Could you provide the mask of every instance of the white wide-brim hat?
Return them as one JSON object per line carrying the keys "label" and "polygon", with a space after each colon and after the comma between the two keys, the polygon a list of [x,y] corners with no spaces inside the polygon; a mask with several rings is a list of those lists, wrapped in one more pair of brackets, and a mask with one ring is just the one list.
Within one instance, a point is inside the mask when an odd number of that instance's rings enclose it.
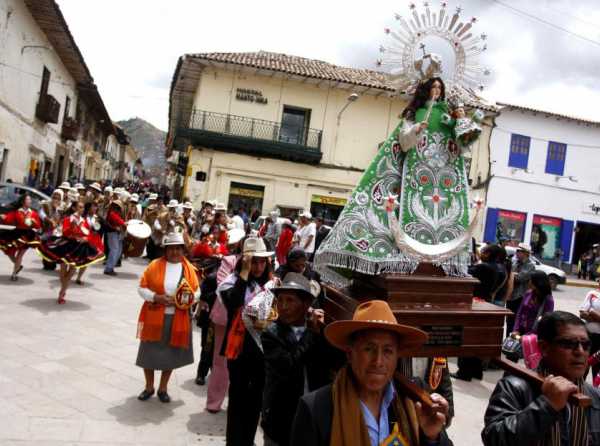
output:
{"label": "white wide-brim hat", "polygon": [[170,200],[167,206],[169,208],[175,208],[179,206],[179,204],[177,200],[173,199],[171,200]]}
{"label": "white wide-brim hat", "polygon": [[523,242],[518,244],[517,251],[521,251],[525,252],[529,254],[531,253],[531,246],[528,244]]}
{"label": "white wide-brim hat", "polygon": [[64,182],[63,181],[59,187],[60,189],[64,189],[69,190],[71,187],[69,182],[67,181]]}
{"label": "white wide-brim hat", "polygon": [[266,246],[262,238],[256,237],[250,237],[245,240],[243,247],[243,255],[251,255],[254,257],[271,257],[274,253],[274,252],[266,250]]}
{"label": "white wide-brim hat", "polygon": [[112,193],[113,191],[113,190],[112,186],[106,186],[104,189],[105,194],[107,192]]}
{"label": "white wide-brim hat", "polygon": [[235,228],[228,231],[228,245],[232,245],[239,242],[240,241],[246,236],[246,232],[243,229]]}
{"label": "white wide-brim hat", "polygon": [[217,212],[226,212],[227,210],[227,206],[223,203],[218,203],[214,206],[214,210]]}
{"label": "white wide-brim hat", "polygon": [[303,217],[309,219],[309,220],[312,219],[312,214],[308,211],[303,211],[299,216],[299,217]]}
{"label": "white wide-brim hat", "polygon": [[99,183],[95,182],[88,186],[89,188],[94,190],[98,192],[102,192],[102,189]]}
{"label": "white wide-brim hat", "polygon": [[171,232],[164,236],[162,245],[165,247],[168,246],[183,245],[185,244],[183,236],[183,234],[178,232]]}
{"label": "white wide-brim hat", "polygon": [[188,209],[192,209],[193,211],[193,204],[190,202],[188,201],[183,204],[183,208]]}
{"label": "white wide-brim hat", "polygon": [[138,194],[132,194],[129,199],[130,202],[135,202],[135,203],[139,202],[139,198]]}
{"label": "white wide-brim hat", "polygon": [[149,196],[149,200],[157,200],[158,198],[158,194],[154,193],[151,193]]}
{"label": "white wide-brim hat", "polygon": [[85,186],[81,183],[77,183],[74,187],[78,190],[80,190],[85,189]]}

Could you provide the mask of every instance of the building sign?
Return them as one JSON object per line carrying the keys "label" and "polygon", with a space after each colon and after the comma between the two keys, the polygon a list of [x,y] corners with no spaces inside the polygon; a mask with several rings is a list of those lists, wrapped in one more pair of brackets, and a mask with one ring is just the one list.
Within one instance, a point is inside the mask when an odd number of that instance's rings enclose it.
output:
{"label": "building sign", "polygon": [[238,187],[231,187],[230,190],[230,195],[235,195],[244,197],[257,198],[262,199],[264,195],[263,191],[249,189]]}
{"label": "building sign", "polygon": [[530,243],[534,254],[541,257],[542,259],[549,260],[553,259],[557,248],[560,248],[561,219],[534,215],[533,219],[533,223]]}
{"label": "building sign", "polygon": [[236,88],[236,99],[242,101],[252,102],[260,104],[267,104],[268,102],[267,98],[264,97],[261,91],[250,89],[240,88]]}
{"label": "building sign", "polygon": [[584,202],[583,212],[589,214],[600,215],[600,202],[596,203],[594,202],[586,202],[585,204]]}
{"label": "building sign", "polygon": [[498,241],[503,239],[505,240],[522,242],[523,241],[526,218],[526,214],[524,213],[512,211],[500,210],[498,213],[498,218],[496,234],[496,238]]}
{"label": "building sign", "polygon": [[347,199],[343,198],[327,196],[319,195],[312,195],[312,197],[311,202],[316,203],[327,205],[341,206],[342,207],[346,205],[347,201]]}

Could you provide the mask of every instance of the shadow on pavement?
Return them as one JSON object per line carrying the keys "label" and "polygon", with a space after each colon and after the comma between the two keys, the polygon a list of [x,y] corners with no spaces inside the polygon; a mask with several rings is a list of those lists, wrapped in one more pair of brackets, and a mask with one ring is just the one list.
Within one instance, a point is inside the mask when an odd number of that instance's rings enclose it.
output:
{"label": "shadow on pavement", "polygon": [[135,280],[139,279],[139,275],[132,273],[124,272],[120,272],[117,268],[117,276],[109,276],[102,273],[95,273],[89,274],[89,278],[97,280],[105,279],[128,280]]}
{"label": "shadow on pavement", "polygon": [[186,426],[189,432],[205,436],[213,436],[224,437],[226,433],[226,417],[227,411],[223,410],[216,414],[205,411],[189,415],[189,419]]}
{"label": "shadow on pavement", "polygon": [[[70,283],[69,290],[70,290],[93,288],[94,284],[90,281],[85,279],[87,275],[84,275],[82,281],[83,279],[83,285],[76,284],[75,280],[75,276],[71,281],[71,285]],[[48,284],[52,285],[54,287],[59,288],[60,286],[60,280],[58,279],[53,279],[48,282]]]}
{"label": "shadow on pavement", "polygon": [[44,314],[48,314],[52,312],[77,311],[86,311],[92,308],[87,304],[76,301],[70,301],[67,294],[67,302],[62,305],[57,304],[56,298],[32,299],[21,302],[18,304],[35,309]]}
{"label": "shadow on pavement", "polygon": [[202,386],[198,385],[195,383],[195,379],[190,379],[186,381],[185,381],[180,387],[185,390],[190,392],[198,396],[206,397],[207,393],[208,378],[206,381],[206,384]]}
{"label": "shadow on pavement", "polygon": [[[26,285],[30,285],[34,283],[34,280],[23,276],[19,275],[17,281],[11,281],[10,279],[10,275],[3,275],[1,276],[0,277],[0,283],[4,286],[13,286]],[[23,273],[22,271],[21,274]]]}
{"label": "shadow on pavement", "polygon": [[114,406],[108,409],[107,412],[115,417],[116,421],[120,424],[132,426],[138,426],[150,424],[160,424],[167,419],[174,415],[174,410],[185,403],[180,400],[174,400],[169,403],[161,403],[155,395],[147,401],[139,401],[136,396],[132,396],[126,399],[122,404]]}

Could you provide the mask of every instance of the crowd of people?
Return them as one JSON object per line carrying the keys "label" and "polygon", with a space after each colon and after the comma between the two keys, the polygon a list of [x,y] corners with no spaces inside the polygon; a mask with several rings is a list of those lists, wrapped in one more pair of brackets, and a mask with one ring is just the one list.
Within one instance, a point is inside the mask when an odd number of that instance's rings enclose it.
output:
{"label": "crowd of people", "polygon": [[[225,204],[208,200],[196,211],[189,200],[169,200],[151,191],[138,193],[93,183],[86,187],[63,183],[36,212],[28,195],[22,196],[0,220],[0,247],[13,262],[11,280],[18,281],[24,253],[31,247],[41,255],[46,269],[60,268],[59,304],[63,304],[72,280],[81,285],[87,266],[105,261],[104,273],[111,277],[130,248],[124,233],[129,221],[143,221],[150,230],[143,249],[150,261],[140,280],[138,292],[142,300],[138,321],[139,350],[135,364],[143,369],[145,384],[137,399],[145,401],[156,395],[162,403],[170,403],[169,382],[173,370],[194,363],[193,323],[201,328],[201,349],[195,383],[207,386],[206,411],[220,413],[228,396],[226,443],[237,446],[253,445],[258,426],[262,427],[265,445],[452,445],[446,432],[454,413],[453,395],[447,358],[401,358],[403,349],[420,347],[428,337],[419,329],[399,324],[386,301],[367,300],[356,308],[353,319],[326,324],[331,318],[323,311],[324,288],[318,273],[312,269],[311,260],[329,231],[323,220],[303,211],[295,222],[271,212],[257,229],[241,209],[229,215]],[[499,245],[484,245],[468,272],[479,280],[474,297],[511,309],[516,315],[507,319],[506,336],[536,335],[539,358],[536,369],[546,377],[541,388],[510,374],[498,381],[485,414],[482,438],[485,445],[574,444],[600,444],[600,393],[584,381],[591,359],[600,349],[600,289],[591,291],[582,306],[580,317],[555,310],[548,276],[536,269],[529,258],[532,248],[522,243],[511,260]],[[432,395],[428,408],[406,397],[395,374],[399,370]],[[458,380],[481,379],[487,362],[484,358],[459,358]],[[585,410],[568,400],[573,392],[583,392],[592,397],[593,405]],[[592,364],[594,377],[600,370],[600,360]],[[159,370],[158,386],[154,374]]]}

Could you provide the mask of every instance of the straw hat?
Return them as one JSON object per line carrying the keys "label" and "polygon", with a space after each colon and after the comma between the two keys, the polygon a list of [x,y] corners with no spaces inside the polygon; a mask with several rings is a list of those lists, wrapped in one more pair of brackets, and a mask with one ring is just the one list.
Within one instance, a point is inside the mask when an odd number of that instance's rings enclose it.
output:
{"label": "straw hat", "polygon": [[71,187],[69,182],[68,181],[63,181],[59,187],[60,189],[64,189],[68,191]]}
{"label": "straw hat", "polygon": [[81,183],[77,183],[74,187],[76,188],[74,189],[80,190],[84,190],[85,188],[85,186]]}
{"label": "straw hat", "polygon": [[362,303],[355,310],[352,320],[343,320],[334,322],[330,324],[325,328],[324,333],[327,340],[334,346],[345,351],[350,344],[350,338],[352,334],[362,330],[373,329],[391,331],[399,336],[402,348],[415,348],[420,346],[426,342],[428,338],[427,333],[414,327],[398,324],[396,319],[392,311],[387,302],[379,300],[373,300]]}
{"label": "straw hat", "polygon": [[231,245],[237,243],[243,239],[246,235],[245,231],[241,229],[237,228],[235,228],[228,231],[228,244]]}
{"label": "straw hat", "polygon": [[303,299],[313,301],[320,291],[320,287],[316,281],[307,279],[303,274],[288,272],[286,275],[281,285],[270,290],[277,297],[280,292],[293,292],[298,294]]}
{"label": "straw hat", "polygon": [[529,254],[531,253],[531,246],[528,244],[523,242],[518,244],[517,251],[521,251],[525,252]]}
{"label": "straw hat", "polygon": [[183,208],[188,209],[192,209],[193,211],[193,205],[190,201],[186,201],[183,205]]}
{"label": "straw hat", "polygon": [[94,182],[88,186],[89,188],[94,190],[98,192],[102,192],[102,189],[99,183],[95,182]]}
{"label": "straw hat", "polygon": [[217,204],[217,200],[209,200],[204,204],[207,205],[208,205],[214,208]]}
{"label": "straw hat", "polygon": [[250,237],[245,240],[243,247],[243,255],[251,255],[254,257],[270,257],[275,253],[266,250],[265,244],[262,238],[256,237]]}
{"label": "straw hat", "polygon": [[183,234],[178,232],[172,232],[164,236],[162,245],[165,247],[167,246],[184,245],[184,241]]}
{"label": "straw hat", "polygon": [[113,190],[112,186],[106,186],[104,189],[105,194],[106,192],[111,193],[113,192]]}
{"label": "straw hat", "polygon": [[179,206],[179,204],[177,200],[173,199],[171,200],[170,200],[167,206],[169,208],[175,208]]}
{"label": "straw hat", "polygon": [[114,200],[110,203],[113,205],[115,205],[122,209],[123,209],[123,205],[124,206],[122,201],[117,199],[118,200]]}
{"label": "straw hat", "polygon": [[227,210],[227,206],[223,203],[217,203],[214,207],[215,211],[220,212],[226,212]]}

